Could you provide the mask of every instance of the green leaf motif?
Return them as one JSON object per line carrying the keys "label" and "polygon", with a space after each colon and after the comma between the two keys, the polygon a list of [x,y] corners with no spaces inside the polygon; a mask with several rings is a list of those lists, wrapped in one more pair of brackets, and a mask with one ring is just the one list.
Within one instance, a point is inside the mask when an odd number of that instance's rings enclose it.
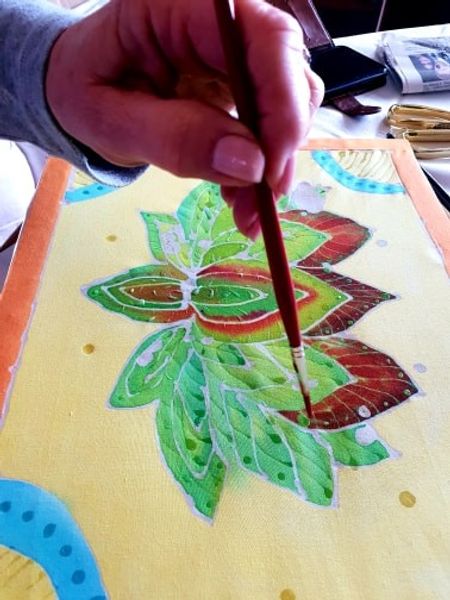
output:
{"label": "green leaf motif", "polygon": [[110,398],[110,404],[115,408],[132,408],[145,405],[168,394],[172,393],[175,379],[180,368],[186,360],[188,353],[188,345],[185,340],[186,330],[182,325],[169,328],[162,329],[147,337],[139,346],[132,355],[120,376]]}
{"label": "green leaf motif", "polygon": [[375,464],[390,457],[390,453],[389,449],[385,447],[382,440],[376,435],[374,430],[368,425],[365,424],[345,430],[334,432],[321,433],[322,438],[330,444],[334,458],[339,465],[350,466],[362,466]]}
{"label": "green leaf motif", "polygon": [[211,228],[209,246],[203,257],[201,267],[205,267],[216,264],[228,259],[237,258],[241,255],[246,255],[252,244],[252,242],[238,231],[233,220],[231,210],[223,203],[222,203],[214,223]]}
{"label": "green leaf motif", "polygon": [[225,241],[221,243],[212,244],[205,253],[202,260],[202,268],[213,264],[217,264],[228,259],[236,257],[247,250],[248,244],[244,241]]}
{"label": "green leaf motif", "polygon": [[222,212],[229,210],[220,195],[220,189],[218,185],[207,183],[205,182],[193,189],[180,205],[177,211],[177,216],[183,229],[186,242],[190,245],[191,251],[191,268],[196,268],[202,266],[204,256],[211,246],[212,232],[216,221]]}
{"label": "green leaf motif", "polygon": [[213,452],[212,443],[209,430],[209,424],[207,419],[203,419],[200,428],[193,427],[185,408],[182,393],[178,387],[170,398],[166,398],[162,400],[162,404],[168,404],[171,412],[171,420],[172,426],[171,435],[177,448],[179,453],[190,472],[195,476],[204,477],[208,469],[208,464]]}
{"label": "green leaf motif", "polygon": [[218,316],[234,318],[251,314],[268,313],[277,311],[278,307],[270,280],[256,279],[248,281],[244,278],[240,281],[226,280],[226,274],[204,273],[197,277],[197,286],[192,295],[192,304],[200,310],[203,315],[213,319]]}
{"label": "green leaf motif", "polygon": [[[311,254],[329,239],[329,236],[323,232],[315,230],[303,224],[283,218],[283,214],[281,212],[280,217],[284,243],[288,259],[291,264],[299,262]],[[250,247],[248,253],[251,258],[264,261],[266,260],[266,255],[263,241],[260,236]]]}
{"label": "green leaf motif", "polygon": [[[253,401],[278,410],[298,410],[303,408],[300,392],[292,366],[292,358],[287,342],[283,340],[267,343],[225,343],[209,338],[202,337],[198,328],[193,327],[191,343],[208,368],[208,372],[231,389],[242,392]],[[316,349],[306,346],[306,354],[309,378],[316,384],[311,391],[311,398],[314,405],[334,391],[349,382],[349,376],[339,363]]]}
{"label": "green leaf motif", "polygon": [[202,427],[203,421],[207,420],[207,415],[204,396],[205,381],[202,364],[196,353],[190,348],[187,360],[182,367],[181,373],[181,377],[178,384],[188,418],[194,427],[197,428]]}
{"label": "green leaf motif", "polygon": [[172,215],[150,212],[142,212],[141,214],[146,224],[150,250],[155,259],[161,263],[169,263],[182,270],[190,265],[190,249],[184,238],[184,233],[177,219]]}
{"label": "green leaf motif", "polygon": [[210,412],[211,424],[220,451],[229,464],[235,464],[280,487],[289,489],[302,498],[317,504],[328,506],[333,502],[334,483],[330,457],[325,447],[320,444],[312,434],[278,416],[273,415],[242,395],[216,384],[216,378],[212,375],[210,383]]}
{"label": "green leaf motif", "polygon": [[148,322],[161,321],[160,311],[173,312],[184,310],[185,306],[182,293],[182,284],[188,277],[174,267],[169,267],[165,265],[145,265],[106,279],[88,287],[86,293],[88,297],[109,311],[116,312],[133,320]]}
{"label": "green leaf motif", "polygon": [[327,506],[332,505],[335,488],[334,483],[333,471],[329,454],[325,447],[318,442],[317,437],[307,431],[303,430],[280,417],[272,417],[285,436],[286,442],[290,445],[294,457],[299,478],[306,493],[306,499],[311,502],[318,505]]}
{"label": "green leaf motif", "polygon": [[180,365],[171,394],[164,394],[159,404],[156,420],[160,446],[167,465],[175,479],[180,484],[198,512],[209,518],[213,517],[219,500],[225,475],[225,465],[214,450],[209,428],[209,422],[206,416],[205,402],[202,390],[204,379],[200,361],[191,351],[184,365]]}

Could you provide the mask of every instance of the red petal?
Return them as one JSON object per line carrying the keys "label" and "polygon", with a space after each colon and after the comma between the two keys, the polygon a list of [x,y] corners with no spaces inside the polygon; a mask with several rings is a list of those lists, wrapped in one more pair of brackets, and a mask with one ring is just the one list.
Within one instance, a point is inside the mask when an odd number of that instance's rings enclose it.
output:
{"label": "red petal", "polygon": [[333,287],[348,295],[349,299],[342,305],[336,308],[332,313],[328,315],[312,328],[304,333],[309,336],[319,336],[335,334],[346,330],[367,313],[370,310],[382,302],[388,300],[395,298],[395,296],[377,289],[346,276],[332,272],[327,272],[323,270],[314,270],[313,274]]}
{"label": "red petal", "polygon": [[352,254],[366,242],[370,236],[369,230],[350,219],[324,211],[317,213],[311,213],[296,210],[282,213],[281,218],[301,223],[313,229],[327,234],[331,238],[323,244],[314,252],[299,263],[302,268],[311,267],[321,267],[324,262],[331,264],[337,263],[343,260]]}
{"label": "red petal", "polygon": [[[314,417],[310,426],[314,428],[333,430],[354,425],[372,418],[402,403],[418,391],[408,376],[392,358],[358,341],[340,338],[314,341],[309,345],[333,358],[348,371],[353,381],[335,391],[313,407]],[[290,420],[297,422],[301,412],[289,411],[280,413]]]}

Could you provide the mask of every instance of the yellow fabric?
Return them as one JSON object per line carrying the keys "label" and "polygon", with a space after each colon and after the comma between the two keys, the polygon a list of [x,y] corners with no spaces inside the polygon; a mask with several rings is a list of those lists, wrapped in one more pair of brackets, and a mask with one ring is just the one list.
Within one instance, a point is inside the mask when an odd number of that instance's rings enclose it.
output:
{"label": "yellow fabric", "polygon": [[[138,210],[173,212],[196,181],[176,179],[153,168],[133,186],[85,203],[63,206],[56,229],[0,437],[0,476],[30,481],[62,499],[81,528],[95,556],[109,595],[115,600],[169,599],[348,600],[447,600],[450,596],[450,402],[450,290],[443,262],[408,195],[376,196],[363,203],[358,192],[342,188],[305,153],[299,154],[298,178],[329,187],[324,208],[371,228],[373,238],[338,267],[339,272],[396,295],[398,299],[381,304],[351,329],[355,338],[395,358],[423,392],[376,419],[377,431],[400,455],[369,468],[339,468],[339,507],[324,509],[300,501],[295,495],[239,471],[228,475],[216,516],[211,524],[194,515],[161,460],[155,433],[154,405],[137,410],[112,410],[105,405],[115,382],[133,349],[157,326],[130,321],[98,308],[79,292],[84,284],[148,262],[147,241]],[[398,181],[388,157],[382,161],[385,180]],[[425,373],[414,369],[417,364],[427,365]]]}
{"label": "yellow fabric", "polygon": [[57,598],[46,574],[37,564],[15,552],[2,547],[0,547],[0,597],[10,600],[24,600],[24,598],[31,600],[52,600]]}

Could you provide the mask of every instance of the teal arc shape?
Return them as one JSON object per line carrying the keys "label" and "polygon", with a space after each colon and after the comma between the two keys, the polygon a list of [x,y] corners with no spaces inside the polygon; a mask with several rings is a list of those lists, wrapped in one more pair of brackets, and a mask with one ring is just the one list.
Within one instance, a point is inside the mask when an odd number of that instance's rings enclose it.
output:
{"label": "teal arc shape", "polygon": [[329,151],[316,150],[311,152],[312,159],[333,178],[345,187],[354,191],[372,194],[377,194],[388,195],[402,193],[406,192],[403,185],[394,183],[385,182],[381,182],[371,179],[358,177],[347,170],[343,169]]}
{"label": "teal arc shape", "polygon": [[59,600],[107,600],[107,596],[94,555],[86,541],[82,532],[63,502],[54,495],[35,485],[24,481],[0,478],[0,545],[26,556],[40,565],[47,574],[53,586]]}
{"label": "teal arc shape", "polygon": [[116,190],[117,188],[112,186],[104,185],[96,182],[91,184],[67,191],[64,198],[66,202],[70,204],[77,203],[96,198],[110,193]]}

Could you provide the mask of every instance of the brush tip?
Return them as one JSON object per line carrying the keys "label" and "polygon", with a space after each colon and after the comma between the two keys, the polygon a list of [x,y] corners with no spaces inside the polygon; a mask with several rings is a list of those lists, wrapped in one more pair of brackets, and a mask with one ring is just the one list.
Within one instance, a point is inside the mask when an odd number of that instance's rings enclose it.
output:
{"label": "brush tip", "polygon": [[313,418],[312,406],[310,392],[307,388],[304,382],[300,382],[300,387],[307,415],[310,420]]}
{"label": "brush tip", "polygon": [[304,399],[306,411],[309,418],[310,419],[314,418],[313,417],[313,413],[312,409],[311,398],[309,392],[308,392],[304,395]]}

